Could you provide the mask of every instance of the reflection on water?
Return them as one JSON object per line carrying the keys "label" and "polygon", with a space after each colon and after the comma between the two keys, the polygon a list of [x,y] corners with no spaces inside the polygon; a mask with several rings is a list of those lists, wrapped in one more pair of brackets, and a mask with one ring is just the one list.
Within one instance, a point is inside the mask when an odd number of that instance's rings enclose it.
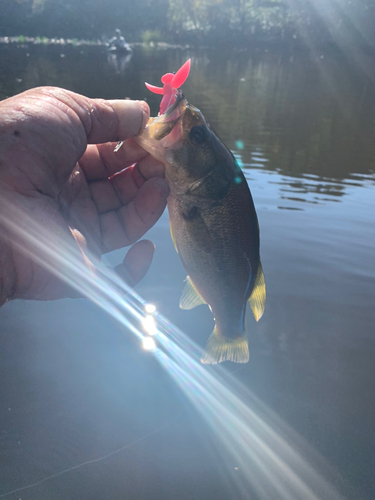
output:
{"label": "reflection on water", "polygon": [[[250,362],[233,375],[318,450],[357,493],[346,492],[349,499],[374,499],[374,403],[373,392],[374,369],[375,279],[374,257],[375,169],[375,106],[374,65],[371,59],[350,60],[338,55],[310,56],[243,52],[229,58],[207,52],[135,50],[124,72],[110,66],[104,48],[92,47],[0,47],[0,94],[2,98],[36,85],[58,85],[94,97],[147,99],[155,115],[159,98],[145,90],[144,81],[158,85],[161,75],[179,67],[191,55],[193,68],[184,88],[188,100],[201,109],[224,142],[233,150],[251,188],[260,221],[262,258],[268,293],[265,315],[257,325],[249,314],[245,324],[249,334]],[[30,499],[70,498],[204,499],[235,500],[233,473],[249,470],[248,464],[238,463],[213,442],[207,429],[151,356],[123,338],[123,329],[88,303],[64,301],[50,304],[14,303],[0,309],[0,377],[7,382],[0,386],[1,466],[5,478],[2,491],[8,491],[118,449],[122,443],[137,442],[129,451],[108,462],[27,491]],[[157,245],[153,267],[137,291],[200,346],[212,330],[212,316],[204,306],[188,312],[177,308],[185,275],[170,238],[166,214],[148,235]],[[222,401],[217,397],[217,410],[209,418],[230,435],[228,423],[220,420]],[[154,311],[149,310],[141,330],[154,334]],[[204,384],[188,397],[198,406],[205,389]],[[110,265],[122,260],[123,251],[107,256]],[[167,429],[139,443],[137,439],[160,428]],[[177,423],[165,425],[178,414]],[[204,404],[197,411],[204,414]]]}
{"label": "reflection on water", "polygon": [[117,74],[124,74],[128,67],[133,55],[133,53],[128,54],[116,53],[107,50],[107,62],[109,67]]}
{"label": "reflection on water", "polygon": [[[375,132],[375,90],[371,80],[375,73],[361,72],[339,55],[326,56],[322,59],[303,55],[298,56],[263,54],[249,54],[244,52],[229,60],[212,53],[193,56],[192,75],[183,88],[189,100],[202,110],[211,124],[232,150],[238,150],[245,166],[274,170],[286,176],[299,177],[308,174],[324,179],[351,179],[360,182],[368,175],[373,181],[375,168],[375,145],[373,139]],[[145,78],[159,85],[160,74],[177,66],[191,54],[184,52],[149,51],[139,49],[132,62],[132,54],[124,55],[109,54],[103,47],[56,47],[24,46],[18,47],[0,45],[1,57],[0,94],[2,98],[40,84],[56,85],[94,96],[117,98],[125,94],[132,98],[145,98],[149,100],[155,113],[158,108],[158,97],[149,94],[143,86]],[[329,184],[324,184],[318,194],[327,193],[334,196]],[[309,193],[315,188],[301,180]],[[346,190],[337,188],[337,197]],[[368,67],[375,66],[369,57]]]}

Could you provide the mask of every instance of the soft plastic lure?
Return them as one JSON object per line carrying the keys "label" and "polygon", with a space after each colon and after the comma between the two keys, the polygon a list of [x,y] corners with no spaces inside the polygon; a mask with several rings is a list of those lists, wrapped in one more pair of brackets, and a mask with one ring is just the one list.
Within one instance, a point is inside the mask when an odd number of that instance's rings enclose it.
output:
{"label": "soft plastic lure", "polygon": [[145,84],[148,89],[152,92],[157,94],[164,95],[160,104],[160,115],[164,113],[175,102],[178,89],[183,85],[187,78],[190,71],[191,61],[189,58],[176,73],[168,73],[162,76],[161,81],[164,84],[163,87],[159,87],[146,83]]}
{"label": "soft plastic lure", "polygon": [[[149,84],[145,82],[146,87],[152,92],[157,94],[164,95],[160,104],[160,116],[171,106],[175,103],[176,97],[178,90],[184,83],[189,75],[191,63],[191,59],[188,59],[175,74],[173,73],[168,73],[162,76],[161,81],[164,84],[163,87],[159,87]],[[115,146],[114,152],[117,152],[121,147],[124,141],[121,141]]]}

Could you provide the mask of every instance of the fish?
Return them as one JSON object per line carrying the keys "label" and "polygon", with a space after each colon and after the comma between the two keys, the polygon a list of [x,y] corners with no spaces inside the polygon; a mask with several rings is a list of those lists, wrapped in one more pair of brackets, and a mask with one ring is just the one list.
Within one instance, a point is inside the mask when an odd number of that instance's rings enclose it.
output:
{"label": "fish", "polygon": [[208,304],[216,323],[200,362],[213,365],[225,361],[244,363],[249,361],[249,349],[245,329],[245,315],[248,302],[257,321],[262,317],[265,305],[266,290],[259,250],[260,244],[258,220],[250,189],[242,171],[232,153],[224,144],[207,122],[200,110],[189,103],[181,91],[177,91],[172,104],[162,114],[150,119],[145,129],[135,140],[154,157],[164,163],[166,180],[171,191],[167,201],[172,239],[176,250],[187,273],[186,283],[180,301],[180,308],[188,310],[202,304]]}

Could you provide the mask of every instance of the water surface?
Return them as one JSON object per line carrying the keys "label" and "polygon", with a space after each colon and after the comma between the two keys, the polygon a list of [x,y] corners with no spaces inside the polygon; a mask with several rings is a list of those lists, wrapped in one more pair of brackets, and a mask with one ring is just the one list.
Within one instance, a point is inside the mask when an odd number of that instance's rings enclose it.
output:
{"label": "water surface", "polygon": [[[258,325],[248,313],[245,325],[249,334],[250,362],[236,371],[234,376],[301,435],[331,466],[330,478],[334,483],[340,475],[347,484],[347,498],[374,499],[374,417],[375,231],[375,120],[374,61],[363,57],[353,59],[337,54],[300,55],[243,52],[232,54],[137,49],[128,60],[110,59],[100,47],[17,46],[0,46],[0,95],[1,99],[37,85],[57,85],[93,97],[147,99],[156,114],[159,99],[145,90],[144,80],[157,85],[162,74],[179,68],[188,57],[192,57],[192,72],[184,88],[186,98],[200,109],[242,165],[253,195],[261,230],[261,256],[267,284],[266,312]],[[8,498],[64,500],[68,498],[97,499],[219,499],[258,498],[252,495],[240,497],[233,486],[233,472],[238,468],[213,441],[209,429],[161,367],[114,321],[86,300],[66,300],[53,303],[13,302],[0,309],[0,494],[39,481],[58,472],[105,455],[125,446],[119,453],[57,477]],[[206,306],[183,312],[177,308],[185,274],[169,236],[168,218],[166,213],[148,235],[157,245],[153,268],[136,290],[202,347],[213,328],[213,319]],[[122,261],[124,250],[107,256],[112,265]],[[227,364],[231,372],[238,367]]]}

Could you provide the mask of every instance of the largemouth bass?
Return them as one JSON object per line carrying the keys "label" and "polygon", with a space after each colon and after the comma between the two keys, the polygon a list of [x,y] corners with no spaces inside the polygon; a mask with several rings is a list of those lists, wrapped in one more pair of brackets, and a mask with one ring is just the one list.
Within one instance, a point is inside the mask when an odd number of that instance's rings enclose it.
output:
{"label": "largemouth bass", "polygon": [[249,360],[249,352],[244,323],[247,302],[249,302],[257,322],[263,314],[266,294],[264,277],[259,254],[259,232],[257,216],[248,184],[233,155],[212,130],[199,110],[188,103],[182,93],[178,93],[174,103],[167,111],[156,118],[151,118],[144,131],[135,140],[153,156],[165,163],[166,179],[170,188],[168,207],[172,240],[188,275],[180,302],[181,309],[191,309],[203,303],[208,304],[214,316],[215,327],[208,341],[205,354],[200,360],[204,363],[214,364],[227,360],[243,364]]}

